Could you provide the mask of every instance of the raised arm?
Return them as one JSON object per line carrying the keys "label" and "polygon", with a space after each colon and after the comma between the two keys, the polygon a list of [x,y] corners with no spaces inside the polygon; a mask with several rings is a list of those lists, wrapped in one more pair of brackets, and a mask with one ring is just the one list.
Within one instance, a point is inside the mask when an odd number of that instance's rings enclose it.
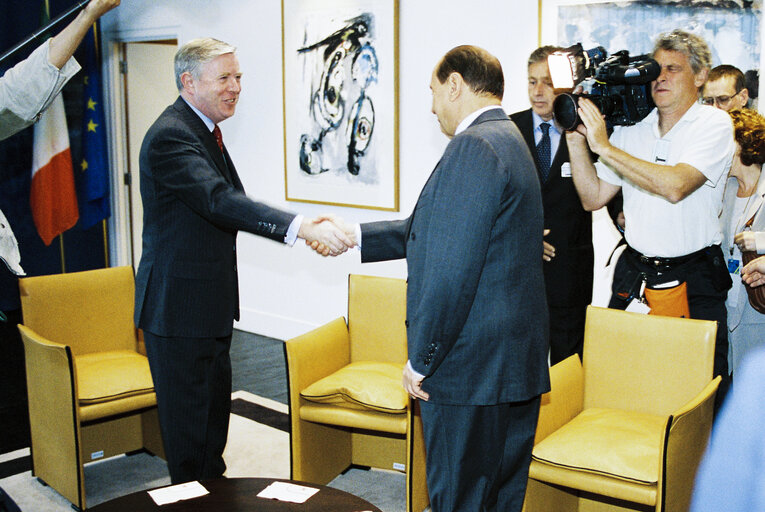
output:
{"label": "raised arm", "polygon": [[91,0],[85,8],[58,34],[51,39],[49,53],[49,62],[60,70],[72,56],[82,40],[95,21],[107,12],[116,7],[120,4],[120,0]]}
{"label": "raised arm", "polygon": [[[617,173],[645,191],[656,194],[673,203],[677,203],[702,186],[708,180],[701,171],[686,163],[680,163],[670,166],[658,164],[639,159],[612,145],[609,141],[604,120],[600,112],[592,102],[583,98],[579,102],[579,114],[585,127],[578,127],[579,132],[586,136],[587,143],[592,150],[600,156],[600,160],[614,169]],[[612,195],[601,206],[609,201]]]}
{"label": "raised arm", "polygon": [[599,178],[588,147],[584,133],[586,130],[581,124],[575,132],[566,132],[566,141],[568,145],[573,182],[583,207],[586,211],[595,211],[607,204],[620,190],[619,186],[610,184]]}

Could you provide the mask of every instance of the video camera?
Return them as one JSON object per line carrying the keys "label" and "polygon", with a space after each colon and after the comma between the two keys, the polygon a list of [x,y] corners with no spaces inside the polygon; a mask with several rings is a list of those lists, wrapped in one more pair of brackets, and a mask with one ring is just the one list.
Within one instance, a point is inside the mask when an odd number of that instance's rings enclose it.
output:
{"label": "video camera", "polygon": [[577,112],[579,98],[587,98],[595,104],[610,125],[632,125],[645,118],[654,106],[650,91],[650,83],[659,76],[661,69],[658,63],[647,55],[630,57],[628,51],[622,50],[609,56],[601,46],[585,51],[578,42],[569,48],[555,52],[548,56],[548,64],[554,88],[571,89],[581,83],[583,90],[582,94],[563,93],[555,97],[553,104],[553,110],[556,121],[566,130],[572,132],[581,121]]}

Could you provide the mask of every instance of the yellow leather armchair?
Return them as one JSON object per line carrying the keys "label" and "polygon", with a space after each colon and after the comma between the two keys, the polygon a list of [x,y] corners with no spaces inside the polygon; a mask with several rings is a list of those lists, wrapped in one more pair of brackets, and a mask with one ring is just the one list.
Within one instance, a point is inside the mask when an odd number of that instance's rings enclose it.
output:
{"label": "yellow leather armchair", "polygon": [[421,512],[429,503],[425,478],[425,454],[421,420],[415,402],[408,397],[401,384],[402,369],[407,360],[406,327],[406,284],[404,280],[360,275],[349,275],[348,322],[342,317],[285,343],[288,372],[291,425],[291,470],[293,479],[325,484],[352,465],[406,471],[407,512]]}
{"label": "yellow leather armchair", "polygon": [[551,392],[543,396],[529,476],[525,507],[526,512],[573,511],[686,511],[689,507],[694,477],[712,427],[714,397],[721,377],[712,378],[716,322],[646,315],[590,306],[587,311],[583,365],[576,354],[551,368]]}
{"label": "yellow leather armchair", "polygon": [[118,267],[75,273],[23,278],[19,282],[24,323],[18,326],[24,343],[29,404],[33,474],[53,488],[80,509],[86,509],[83,463],[145,448],[156,455],[164,456],[156,411],[156,399],[146,356],[138,351],[137,332],[133,324],[134,278],[132,267]]}

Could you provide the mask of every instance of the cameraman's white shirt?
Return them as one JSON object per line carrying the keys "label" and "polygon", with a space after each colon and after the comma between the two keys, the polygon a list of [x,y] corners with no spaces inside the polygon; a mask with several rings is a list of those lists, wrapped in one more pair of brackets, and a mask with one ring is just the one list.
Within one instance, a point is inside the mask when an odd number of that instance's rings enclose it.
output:
{"label": "cameraman's white shirt", "polygon": [[625,237],[629,245],[638,251],[649,256],[674,257],[689,254],[708,246],[722,243],[722,234],[718,218],[721,207],[725,180],[735,149],[732,122],[726,111],[694,103],[683,116],[664,137],[659,137],[658,112],[655,108],[644,120],[633,126],[617,126],[609,139],[612,144],[639,159],[671,166],[680,163],[686,163],[701,172],[707,179],[704,185],[676,204],[636,186],[599,160],[596,164],[598,176],[606,182],[622,187],[624,199]]}

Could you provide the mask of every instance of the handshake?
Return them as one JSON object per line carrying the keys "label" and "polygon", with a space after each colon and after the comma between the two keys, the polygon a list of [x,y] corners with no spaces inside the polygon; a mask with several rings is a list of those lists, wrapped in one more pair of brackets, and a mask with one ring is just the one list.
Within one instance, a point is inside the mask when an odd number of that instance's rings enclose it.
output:
{"label": "handshake", "polygon": [[312,219],[303,219],[298,233],[298,237],[304,239],[307,245],[319,254],[323,256],[331,255],[336,256],[357,245],[355,226],[347,223],[340,218],[330,214],[325,214]]}

